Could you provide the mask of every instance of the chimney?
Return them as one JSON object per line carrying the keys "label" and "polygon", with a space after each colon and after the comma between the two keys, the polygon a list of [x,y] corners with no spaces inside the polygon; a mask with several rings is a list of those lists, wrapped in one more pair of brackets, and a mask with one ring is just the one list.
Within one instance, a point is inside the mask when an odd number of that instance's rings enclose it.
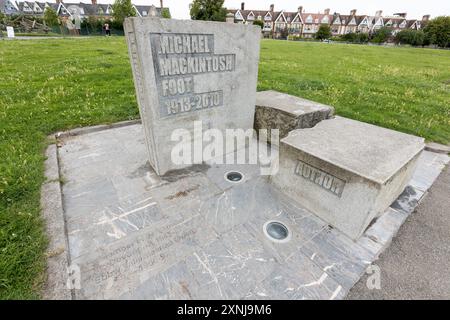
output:
{"label": "chimney", "polygon": [[148,15],[152,17],[156,16],[157,14],[156,7],[153,5],[151,5],[149,11]]}
{"label": "chimney", "polygon": [[[97,5],[97,0],[91,0],[92,5]],[[58,0],[57,0],[57,4],[58,2]]]}
{"label": "chimney", "polygon": [[350,15],[353,16],[357,15],[356,14],[356,11],[358,10],[354,9],[350,11]]}
{"label": "chimney", "polygon": [[422,21],[426,22],[429,21],[430,17],[430,15],[424,15],[422,19]]}
{"label": "chimney", "polygon": [[163,6],[163,0],[160,0],[160,7],[162,10]]}
{"label": "chimney", "polygon": [[327,15],[329,15],[330,11],[330,9],[328,8],[324,10],[324,14]]}
{"label": "chimney", "polygon": [[378,12],[377,10],[375,16],[377,17],[381,17],[382,13],[382,10],[378,10]]}
{"label": "chimney", "polygon": [[301,6],[298,7],[298,12],[301,13],[303,12],[303,7]]}
{"label": "chimney", "polygon": [[270,7],[270,12],[273,13],[274,11],[274,4],[271,4]]}
{"label": "chimney", "polygon": [[242,11],[245,10],[245,2],[242,2],[241,5],[241,9]]}
{"label": "chimney", "polygon": [[395,13],[394,15],[404,18],[406,18],[407,14],[408,13]]}

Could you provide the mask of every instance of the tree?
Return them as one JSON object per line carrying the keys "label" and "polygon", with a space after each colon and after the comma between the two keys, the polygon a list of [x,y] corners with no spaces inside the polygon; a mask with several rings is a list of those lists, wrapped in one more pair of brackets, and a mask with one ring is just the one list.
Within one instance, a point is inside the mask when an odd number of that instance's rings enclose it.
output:
{"label": "tree", "polygon": [[385,27],[381,27],[383,28],[378,29],[373,36],[371,42],[380,44],[383,43],[387,42],[391,35],[391,30]]}
{"label": "tree", "polygon": [[369,41],[369,37],[368,33],[366,33],[360,32],[362,33],[357,33],[357,36],[355,40],[356,43],[362,43],[360,44],[367,43]]}
{"label": "tree", "polygon": [[315,35],[315,38],[319,40],[322,40],[329,39],[332,35],[331,31],[330,26],[323,24],[321,25],[320,25],[319,29]]}
{"label": "tree", "polygon": [[425,42],[428,44],[432,44],[436,45],[440,47],[450,47],[450,16],[441,16],[436,18],[429,21],[426,25],[424,29],[425,37]]}
{"label": "tree", "polygon": [[350,32],[345,34],[344,34],[340,36],[342,40],[348,42],[352,43],[355,42],[356,37],[357,39],[357,34],[352,32]]}
{"label": "tree", "polygon": [[171,17],[171,16],[170,12],[168,8],[162,8],[161,10],[161,14],[162,18],[165,18],[170,19]]}
{"label": "tree", "polygon": [[56,26],[60,23],[59,22],[58,16],[56,12],[53,8],[49,7],[47,7],[44,12],[44,20],[47,26],[51,27]]}
{"label": "tree", "polygon": [[221,21],[225,21],[226,19],[227,9],[223,7],[224,0],[194,0],[190,5],[190,13],[191,19],[196,20]]}
{"label": "tree", "polygon": [[421,30],[402,30],[395,35],[395,42],[398,44],[408,44],[414,46],[422,46],[424,42],[425,35],[423,31]]}
{"label": "tree", "polygon": [[262,30],[264,26],[264,22],[261,20],[254,20],[253,25],[257,25],[260,26],[260,27]]}
{"label": "tree", "polygon": [[127,17],[131,17],[136,16],[136,12],[132,5],[131,0],[115,0],[114,4],[112,6],[113,11],[112,15],[114,19],[115,22],[121,25],[123,25],[124,19]]}

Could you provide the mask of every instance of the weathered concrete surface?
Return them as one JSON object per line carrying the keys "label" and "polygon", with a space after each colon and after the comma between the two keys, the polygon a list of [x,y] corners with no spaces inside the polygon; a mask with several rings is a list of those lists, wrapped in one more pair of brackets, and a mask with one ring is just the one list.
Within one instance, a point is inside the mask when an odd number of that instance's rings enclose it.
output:
{"label": "weathered concrete surface", "polygon": [[253,129],[256,87],[258,70],[260,31],[257,26],[201,21],[149,18],[128,18],[124,25],[129,51],[140,112],[143,123],[150,164],[157,174],[162,175],[169,171],[184,168],[185,164],[176,164],[171,161],[171,149],[180,142],[178,135],[173,142],[171,138],[174,129],[184,129],[192,135],[186,143],[190,144],[199,137],[194,134],[194,121],[203,121],[203,129]]}
{"label": "weathered concrete surface", "polygon": [[256,97],[255,122],[254,126],[256,130],[263,129],[267,129],[269,138],[271,129],[278,129],[280,138],[284,138],[292,130],[304,128],[310,128],[314,126],[322,120],[332,117],[334,111],[333,107],[325,105],[319,103],[294,96],[270,90],[268,91],[257,92]]}
{"label": "weathered concrete surface", "polygon": [[[141,124],[73,136],[65,135],[59,142],[59,163],[64,184],[63,188],[64,216],[70,254],[67,263],[71,263],[72,270],[79,268],[80,289],[73,289],[76,299],[111,298],[131,299],[182,298],[195,299],[230,298],[255,299],[342,299],[368,266],[385,248],[381,240],[387,242],[396,230],[382,223],[385,219],[380,218],[371,227],[371,239],[366,234],[356,243],[336,229],[330,228],[325,222],[273,187],[260,173],[258,165],[218,165],[212,160],[205,164],[160,177],[148,165]],[[447,160],[443,158],[436,159],[425,152],[419,162],[417,183],[424,187],[433,182],[430,176]],[[286,243],[271,242],[264,234],[262,227],[269,219],[285,223],[291,233],[291,240]],[[400,197],[396,207],[406,212],[415,206],[423,193],[411,187],[409,191]],[[68,276],[62,266],[49,273],[49,281],[64,289]],[[225,172],[237,170],[245,174],[241,184],[224,181]],[[54,193],[58,196],[57,190],[43,189],[43,199]],[[51,237],[61,235],[57,228],[48,232]],[[46,206],[44,216],[51,214],[54,207]],[[49,177],[58,177],[57,171],[49,170]],[[64,298],[60,295],[49,294],[47,298]],[[49,163],[49,167],[57,168],[56,160]],[[55,148],[51,147],[48,152],[54,152]]]}
{"label": "weathered concrete surface", "polygon": [[273,183],[281,190],[332,225],[354,239],[358,239],[373,219],[382,213],[402,193],[414,171],[417,159],[424,146],[424,139],[340,117],[320,121],[314,128],[293,130],[286,138],[281,140],[279,173],[271,177]]}
{"label": "weathered concrete surface", "polygon": [[42,186],[41,193],[41,205],[46,227],[46,230],[49,242],[46,252],[47,260],[47,270],[46,268],[47,280],[43,292],[43,299],[72,299],[71,291],[67,289],[66,283],[67,279],[67,267],[69,264],[69,256],[62,203],[60,185],[58,160],[57,159],[56,145],[50,145],[46,152],[45,173],[47,180]]}
{"label": "weathered concrete surface", "polygon": [[449,154],[450,152],[450,146],[432,142],[428,142],[430,143],[427,143],[425,149],[436,153],[440,153]]}
{"label": "weathered concrete surface", "polygon": [[363,276],[349,293],[348,299],[450,299],[450,232],[450,167],[447,166],[415,211],[402,226],[390,247],[374,264],[380,268],[381,274],[381,290],[369,290],[366,285],[368,275]]}

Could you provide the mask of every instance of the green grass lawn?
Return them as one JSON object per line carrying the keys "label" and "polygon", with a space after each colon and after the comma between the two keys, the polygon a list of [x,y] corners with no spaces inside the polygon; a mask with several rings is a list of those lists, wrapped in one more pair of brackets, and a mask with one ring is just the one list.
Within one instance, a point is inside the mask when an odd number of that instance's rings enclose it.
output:
{"label": "green grass lawn", "polygon": [[[56,39],[16,41],[0,41],[0,295],[0,299],[37,298],[44,278],[46,241],[39,209],[40,187],[43,181],[43,153],[48,142],[47,135],[59,130],[136,118],[138,113],[124,37],[107,38]],[[335,106],[337,114],[425,137],[429,140],[444,143],[450,143],[450,51],[276,41],[262,41],[258,90],[272,89],[293,94]]]}

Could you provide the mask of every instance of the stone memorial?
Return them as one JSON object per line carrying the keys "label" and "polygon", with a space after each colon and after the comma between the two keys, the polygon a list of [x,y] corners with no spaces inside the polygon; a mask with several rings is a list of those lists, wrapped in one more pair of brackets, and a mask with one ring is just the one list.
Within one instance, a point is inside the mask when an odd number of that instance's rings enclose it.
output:
{"label": "stone memorial", "polygon": [[[193,121],[202,121],[202,130],[211,129],[225,130],[237,128],[246,130],[253,127],[259,54],[260,27],[250,25],[226,24],[218,22],[189,21],[153,18],[127,18],[124,24],[139,107],[145,133],[150,165],[160,176],[172,170],[180,169],[191,164],[176,164],[171,161],[172,148],[180,141],[172,141],[172,134],[175,129],[184,129],[191,134],[193,145],[200,137],[193,130]],[[193,164],[201,163],[203,159],[192,159]]]}
{"label": "stone memorial", "polygon": [[[279,138],[284,138],[291,131],[295,129],[310,128],[322,120],[327,119],[333,116],[334,111],[333,107],[305,99],[271,90],[266,91],[257,92],[256,97],[255,122],[255,130],[266,129],[270,137],[270,130],[275,129],[279,129]],[[273,142],[277,144],[278,140]]]}
{"label": "stone memorial", "polygon": [[13,27],[9,26],[6,27],[7,33],[7,37],[10,38],[14,38],[15,36],[14,30]]}
{"label": "stone memorial", "polygon": [[414,171],[417,159],[424,147],[424,139],[353,120],[340,117],[321,121],[314,128],[293,130],[280,143],[280,161],[278,174],[272,177],[272,182],[284,192],[326,221],[355,240],[363,233],[372,220],[387,209],[404,190]]}

